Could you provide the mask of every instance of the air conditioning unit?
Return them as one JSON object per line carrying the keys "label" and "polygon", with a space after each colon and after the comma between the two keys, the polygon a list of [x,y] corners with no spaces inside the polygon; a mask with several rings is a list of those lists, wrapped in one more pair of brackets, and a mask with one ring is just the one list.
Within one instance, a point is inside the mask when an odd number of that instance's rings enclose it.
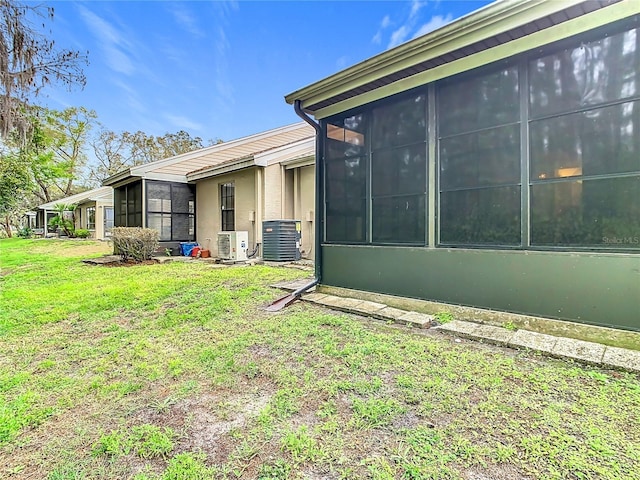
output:
{"label": "air conditioning unit", "polygon": [[218,257],[222,259],[237,261],[242,261],[247,260],[246,252],[248,247],[248,231],[230,231],[226,232],[218,232]]}

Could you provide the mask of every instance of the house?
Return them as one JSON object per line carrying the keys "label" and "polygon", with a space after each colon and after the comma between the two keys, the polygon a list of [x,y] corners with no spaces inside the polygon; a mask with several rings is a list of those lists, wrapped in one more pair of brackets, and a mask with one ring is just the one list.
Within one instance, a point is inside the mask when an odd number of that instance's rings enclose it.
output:
{"label": "house", "polygon": [[55,210],[57,204],[76,205],[74,213],[75,229],[86,229],[90,231],[92,239],[107,240],[110,236],[110,231],[114,224],[113,191],[112,187],[101,187],[73,195],[38,206],[38,212],[36,222],[36,229],[45,236],[49,233],[49,221],[58,214]]}
{"label": "house", "polygon": [[315,140],[312,129],[306,128],[307,138],[271,148],[187,173],[188,182],[195,183],[196,195],[197,238],[199,243],[212,250],[214,256],[219,255],[216,238],[219,231],[247,231],[249,244],[254,249],[257,244],[262,242],[262,222],[266,220],[296,219],[301,221],[301,252],[303,257],[311,257],[314,243],[314,216]]}
{"label": "house", "polygon": [[[161,248],[174,248],[176,252],[181,242],[197,242],[216,256],[218,233],[224,231],[246,231],[248,236],[248,251],[256,250],[262,238],[262,221],[272,219],[295,219],[299,215],[312,216],[314,191],[308,191],[309,185],[313,188],[314,130],[304,122],[300,122],[142,165],[129,168],[107,179],[104,183],[114,188],[116,226],[137,226],[157,229],[160,233]],[[306,238],[303,230],[303,250],[307,244],[310,252],[314,241]],[[312,236],[313,228],[305,224],[306,229]]]}
{"label": "house", "polygon": [[574,1],[500,0],[445,26],[285,96],[304,120],[319,122],[317,168],[318,179],[316,274],[324,285],[640,331],[640,3],[636,0]]}

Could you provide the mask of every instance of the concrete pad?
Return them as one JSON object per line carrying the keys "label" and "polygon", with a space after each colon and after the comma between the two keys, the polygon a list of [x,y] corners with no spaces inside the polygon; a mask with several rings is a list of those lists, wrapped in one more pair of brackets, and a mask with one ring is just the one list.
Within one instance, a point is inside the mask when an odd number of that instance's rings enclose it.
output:
{"label": "concrete pad", "polygon": [[473,336],[475,331],[480,325],[476,323],[463,321],[459,320],[453,320],[437,327],[437,329],[448,332],[456,334],[460,334],[464,336]]}
{"label": "concrete pad", "polygon": [[411,311],[400,317],[398,320],[410,326],[421,328],[429,328],[434,318],[430,315],[420,313]]}
{"label": "concrete pad", "polygon": [[559,337],[557,342],[551,353],[558,356],[573,359],[577,359],[589,363],[596,364],[600,364],[604,355],[606,346],[600,344],[567,338]]}
{"label": "concrete pad", "polygon": [[474,330],[472,335],[488,341],[502,345],[508,345],[516,332],[499,327],[488,325],[478,325],[478,327]]}
{"label": "concrete pad", "polygon": [[118,263],[122,262],[122,257],[119,255],[104,255],[106,256],[82,260],[83,263],[99,265]]}
{"label": "concrete pad", "polygon": [[318,298],[316,299],[316,303],[318,303],[328,307],[333,307],[335,303],[341,299],[341,297],[339,297],[332,295],[326,295],[322,298]]}
{"label": "concrete pad", "polygon": [[304,301],[308,301],[312,303],[319,303],[319,301],[327,296],[326,294],[316,293],[311,293],[309,294],[305,294],[301,297]]}
{"label": "concrete pad", "polygon": [[370,315],[374,313],[387,307],[385,304],[378,303],[369,301],[362,301],[362,303],[355,307],[356,311],[363,314]]}
{"label": "concrete pad", "polygon": [[383,320],[391,320],[395,321],[407,313],[407,311],[394,308],[395,307],[386,307],[382,309],[374,312],[371,315],[376,318]]}
{"label": "concrete pad", "polygon": [[330,308],[349,312],[353,308],[362,303],[362,300],[358,300],[349,298],[345,298],[331,295],[326,295],[324,298],[317,300],[317,303],[324,305]]}
{"label": "concrete pad", "polygon": [[557,341],[557,337],[541,333],[524,330],[517,330],[511,340],[509,344],[519,347],[529,348],[528,349],[550,353],[553,349]]}
{"label": "concrete pad", "polygon": [[350,311],[354,309],[364,301],[360,300],[351,298],[343,298],[337,296],[338,300],[334,302],[334,306],[339,309]]}
{"label": "concrete pad", "polygon": [[610,366],[636,372],[640,372],[640,351],[631,350],[615,347],[607,346],[604,353],[602,361],[603,365]]}

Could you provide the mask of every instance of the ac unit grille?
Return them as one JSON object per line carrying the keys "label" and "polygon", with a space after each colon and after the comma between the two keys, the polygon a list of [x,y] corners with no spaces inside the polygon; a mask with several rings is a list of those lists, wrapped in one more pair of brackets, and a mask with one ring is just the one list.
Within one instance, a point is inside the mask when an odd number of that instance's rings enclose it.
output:
{"label": "ac unit grille", "polygon": [[248,245],[248,231],[229,231],[227,232],[218,232],[218,257],[227,260],[242,261],[247,260],[246,253]]}
{"label": "ac unit grille", "polygon": [[219,233],[218,238],[218,256],[221,258],[227,259],[231,257],[231,245],[230,234]]}

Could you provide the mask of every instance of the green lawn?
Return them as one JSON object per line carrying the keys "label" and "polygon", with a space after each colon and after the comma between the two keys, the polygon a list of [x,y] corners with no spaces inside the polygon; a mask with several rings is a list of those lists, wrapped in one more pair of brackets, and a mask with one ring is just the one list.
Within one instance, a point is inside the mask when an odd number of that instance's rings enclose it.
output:
{"label": "green lawn", "polygon": [[305,271],[264,266],[220,268],[198,262],[116,267],[87,266],[79,260],[105,251],[103,244],[85,241],[25,240],[0,240],[0,478],[87,479],[336,478],[417,479],[640,479],[640,381],[636,375],[594,368],[450,338],[432,331],[426,333],[341,314],[299,303],[276,315],[260,309],[280,294],[268,286],[280,280],[301,278]]}

